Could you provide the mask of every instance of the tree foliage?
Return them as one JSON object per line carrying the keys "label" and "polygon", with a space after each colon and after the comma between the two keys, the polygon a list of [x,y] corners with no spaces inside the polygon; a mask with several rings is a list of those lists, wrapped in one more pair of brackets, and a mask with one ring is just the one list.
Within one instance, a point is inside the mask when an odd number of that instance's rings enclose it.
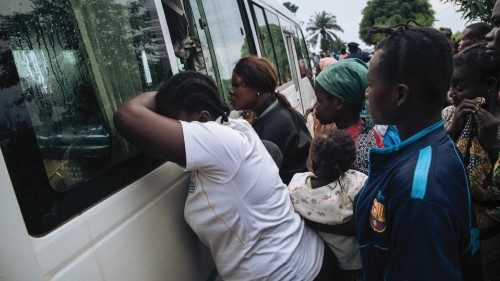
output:
{"label": "tree foliage", "polygon": [[283,5],[284,6],[293,13],[295,14],[299,8],[299,7],[294,4],[290,2],[284,2]]}
{"label": "tree foliage", "polygon": [[317,45],[319,40],[320,47],[323,52],[328,53],[332,51],[339,51],[338,46],[342,45],[342,41],[335,32],[336,31],[343,32],[343,29],[337,24],[337,20],[335,15],[322,11],[323,12],[318,12],[313,16],[310,19],[307,25],[306,29],[310,34],[309,41],[313,46]]}
{"label": "tree foliage", "polygon": [[363,16],[360,25],[359,33],[360,37],[366,44],[370,45],[375,44],[382,40],[384,36],[380,34],[371,36],[370,32],[373,28],[387,26],[391,26],[405,23],[409,20],[413,20],[422,26],[432,26],[435,20],[434,13],[431,5],[428,0],[369,0],[366,7],[362,11]]}
{"label": "tree foliage", "polygon": [[451,3],[458,6],[458,12],[462,12],[462,18],[468,21],[481,20],[479,21],[487,22],[491,24],[491,18],[490,18],[493,7],[495,3],[495,0],[480,0],[476,1],[466,0],[441,0],[442,2],[447,3]]}

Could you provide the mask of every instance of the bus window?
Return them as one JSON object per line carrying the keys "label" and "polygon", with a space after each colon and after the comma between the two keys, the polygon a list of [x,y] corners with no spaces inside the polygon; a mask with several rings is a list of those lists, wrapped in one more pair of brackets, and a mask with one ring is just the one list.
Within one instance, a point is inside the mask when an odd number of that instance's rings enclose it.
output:
{"label": "bus window", "polygon": [[153,0],[110,1],[100,0],[89,1],[81,0],[26,0],[28,4],[24,5],[14,4],[1,14],[2,29],[0,33],[1,70],[0,109],[0,144],[28,231],[33,235],[41,235],[115,191],[147,173],[160,163],[140,154],[116,133],[112,120],[114,112],[126,100],[140,93],[156,89],[162,79],[172,74]]}
{"label": "bus window", "polygon": [[232,75],[232,71],[237,61],[244,56],[250,55],[250,47],[245,32],[245,27],[241,15],[238,1],[230,0],[219,0],[217,1],[201,0],[203,12],[205,16],[206,26],[215,55],[223,93],[225,98],[228,99]]}
{"label": "bus window", "polygon": [[282,32],[280,26],[279,19],[277,15],[267,10],[265,10],[268,26],[270,31],[277,63],[276,67],[278,68],[281,84],[285,84],[292,80],[292,76],[287,54],[286,47],[284,41]]}
{"label": "bus window", "polygon": [[255,26],[258,26],[257,30],[259,41],[261,48],[261,54],[275,65],[277,65],[277,62],[272,42],[270,31],[266,22],[264,9],[256,5],[252,5],[254,14],[254,18]]}
{"label": "bus window", "polygon": [[201,18],[199,10],[195,0],[166,0],[162,2],[164,9],[176,58],[180,70],[185,70],[198,71],[211,76],[216,77],[210,54],[207,39],[201,26],[200,28],[201,20],[197,25],[196,20]]}
{"label": "bus window", "polygon": [[301,78],[304,78],[311,70],[310,62],[309,62],[307,50],[302,32],[299,26],[296,26],[296,29],[294,35],[294,39],[295,49],[297,53],[297,57],[299,62]]}

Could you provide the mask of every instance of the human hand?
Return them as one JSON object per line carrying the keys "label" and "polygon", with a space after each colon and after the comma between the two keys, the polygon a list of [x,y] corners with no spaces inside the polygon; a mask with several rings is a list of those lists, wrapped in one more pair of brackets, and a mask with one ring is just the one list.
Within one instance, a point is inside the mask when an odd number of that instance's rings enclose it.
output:
{"label": "human hand", "polygon": [[305,112],[304,115],[303,119],[304,117],[304,122],[307,123],[307,119],[308,115],[312,113],[314,111],[314,107],[312,107],[308,108]]}
{"label": "human hand", "polygon": [[467,117],[473,115],[479,108],[476,99],[464,99],[459,105],[455,107],[452,121],[448,130],[449,135],[455,140],[456,140],[465,126],[467,119]]}
{"label": "human hand", "polygon": [[496,156],[499,149],[498,130],[500,122],[496,117],[486,110],[482,108],[478,108],[474,116],[475,120],[478,125],[478,139],[482,147],[487,150],[490,155]]}

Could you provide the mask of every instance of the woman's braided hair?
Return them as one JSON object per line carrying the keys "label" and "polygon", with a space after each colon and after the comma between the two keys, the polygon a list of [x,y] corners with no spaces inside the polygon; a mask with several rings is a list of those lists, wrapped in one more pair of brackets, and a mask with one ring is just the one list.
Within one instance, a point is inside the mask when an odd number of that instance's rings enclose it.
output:
{"label": "woman's braided hair", "polygon": [[220,99],[216,84],[211,77],[194,71],[185,71],[175,75],[161,83],[156,96],[156,102],[157,110],[160,114],[164,115],[181,110],[184,110],[190,113],[200,112],[205,110],[216,117],[222,117],[222,121],[228,121],[228,116],[230,112],[230,108]]}
{"label": "woman's braided hair", "polygon": [[388,36],[376,46],[375,50],[382,50],[383,52],[380,57],[379,68],[379,72],[383,73],[383,77],[394,83],[404,83],[418,89],[417,92],[422,94],[416,98],[422,101],[431,109],[440,109],[445,100],[446,94],[450,86],[450,81],[453,67],[452,60],[452,49],[446,37],[439,31],[435,29],[425,27],[411,26],[411,20],[407,23],[389,27],[372,29],[371,34],[387,34]]}

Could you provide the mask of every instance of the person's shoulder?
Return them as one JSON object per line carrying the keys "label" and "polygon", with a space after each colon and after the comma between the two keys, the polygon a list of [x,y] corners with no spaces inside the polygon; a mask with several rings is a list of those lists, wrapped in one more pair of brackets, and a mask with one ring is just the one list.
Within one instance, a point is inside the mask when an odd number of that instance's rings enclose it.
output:
{"label": "person's shoulder", "polygon": [[345,177],[350,179],[358,181],[363,181],[364,183],[368,177],[366,174],[356,170],[350,169],[344,173],[344,175]]}
{"label": "person's shoulder", "polygon": [[[393,177],[394,191],[398,193],[400,197],[427,201],[448,208],[458,200],[464,203],[468,195],[468,184],[467,177],[464,166],[453,145],[450,140],[450,143],[442,142],[433,145],[420,150],[415,151],[408,157],[406,162],[401,164]],[[428,150],[430,154],[422,153],[422,150]]]}
{"label": "person's shoulder", "polygon": [[307,178],[314,176],[314,174],[310,172],[305,172],[303,173],[296,173],[292,178],[289,184],[288,185],[289,191],[292,193],[296,192],[299,190],[303,189],[306,185]]}

